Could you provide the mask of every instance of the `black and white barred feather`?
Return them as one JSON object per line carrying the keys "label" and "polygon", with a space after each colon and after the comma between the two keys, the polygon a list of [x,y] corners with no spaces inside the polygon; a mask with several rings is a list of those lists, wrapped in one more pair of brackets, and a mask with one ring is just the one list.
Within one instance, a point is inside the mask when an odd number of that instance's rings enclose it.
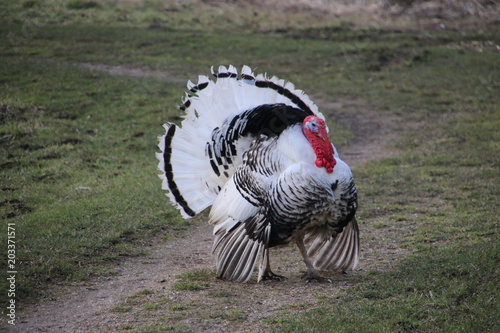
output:
{"label": "black and white barred feather", "polygon": [[163,186],[169,198],[186,218],[192,217],[211,205],[210,222],[214,227],[217,273],[220,278],[244,283],[250,279],[256,263],[260,261],[258,280],[271,276],[268,249],[295,241],[299,246],[305,241],[308,253],[303,253],[308,270],[312,269],[308,263],[310,257],[316,269],[335,270],[353,269],[358,262],[359,244],[359,232],[355,217],[357,202],[356,190],[350,169],[339,157],[335,149],[336,167],[332,174],[314,165],[314,152],[302,131],[302,122],[309,116],[324,117],[306,95],[291,84],[275,77],[269,79],[261,74],[255,75],[248,66],[244,66],[239,76],[234,66],[220,67],[217,73],[212,70],[216,82],[200,75],[197,85],[188,82],[189,92],[180,107],[186,114],[180,126],[171,123],[165,124],[166,134],[160,138],[159,168],[162,172]]}

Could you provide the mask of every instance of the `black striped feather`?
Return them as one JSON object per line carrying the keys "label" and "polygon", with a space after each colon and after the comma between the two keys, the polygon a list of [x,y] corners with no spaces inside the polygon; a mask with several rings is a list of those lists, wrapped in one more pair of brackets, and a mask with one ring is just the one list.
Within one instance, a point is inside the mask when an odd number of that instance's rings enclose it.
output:
{"label": "black striped feather", "polygon": [[163,153],[163,163],[165,176],[167,180],[169,189],[177,204],[182,207],[185,213],[190,216],[194,216],[196,213],[191,209],[181,193],[175,181],[171,162],[172,150],[171,146],[176,130],[177,126],[170,123],[166,134],[164,142]]}
{"label": "black striped feather", "polygon": [[330,188],[319,186],[310,175],[293,172],[295,170],[291,170],[281,174],[275,186],[271,189],[268,204],[268,216],[273,226],[270,239],[270,247],[286,244],[290,241],[295,231],[304,229],[319,216],[322,219],[326,219],[321,217],[332,209],[330,200],[333,194]]}
{"label": "black striped feather", "polygon": [[306,244],[308,248],[308,255],[312,258],[314,267],[321,270],[336,271],[346,271],[354,268],[357,264],[359,260],[359,230],[357,222],[354,217],[347,225],[342,232],[333,237],[323,233],[318,233],[306,235]]}
{"label": "black striped feather", "polygon": [[301,109],[306,111],[312,115],[313,114],[311,110],[308,106],[300,97],[293,93],[288,89],[280,85],[268,80],[256,80],[255,85],[260,88],[269,88],[274,90],[278,92],[279,94],[284,96],[288,98]]}
{"label": "black striped feather", "polygon": [[[242,138],[247,137],[257,141],[261,137],[270,138],[279,136],[285,130],[291,126],[302,123],[306,117],[313,114],[311,111],[306,111],[280,103],[276,104],[264,104],[241,113],[225,121],[221,126],[214,129],[210,141],[206,143],[205,151],[210,160],[211,167],[216,175],[219,176],[232,165],[234,157],[245,153],[236,149],[237,142]],[[231,175],[227,174],[227,178]]]}
{"label": "black striped feather", "polygon": [[238,222],[231,230],[227,231],[222,230],[216,234],[213,251],[217,251],[217,258],[216,262],[217,272],[217,276],[222,279],[238,282],[247,282],[250,278],[255,266],[257,259],[262,259],[266,257],[267,245],[271,226],[266,222],[264,217],[260,214],[244,222]]}
{"label": "black striped feather", "polygon": [[276,138],[258,139],[253,142],[250,148],[243,156],[243,162],[242,166],[238,168],[233,177],[236,188],[241,195],[243,197],[254,206],[259,207],[266,204],[266,199],[268,195],[269,185],[266,179],[273,176],[279,172],[283,167],[280,162],[279,158],[279,154],[275,154],[276,144]]}

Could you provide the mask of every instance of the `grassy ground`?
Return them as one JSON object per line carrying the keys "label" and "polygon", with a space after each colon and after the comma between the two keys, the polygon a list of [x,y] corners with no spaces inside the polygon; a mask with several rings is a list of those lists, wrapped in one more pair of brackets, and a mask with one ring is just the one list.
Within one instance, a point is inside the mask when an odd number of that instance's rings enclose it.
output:
{"label": "grassy ground", "polygon": [[[425,65],[415,68],[419,73],[410,70],[423,87],[414,91],[402,110],[426,119],[423,124],[403,138],[397,145],[406,152],[399,156],[375,162],[357,171],[357,178],[363,180],[360,185],[363,227],[369,233],[370,228],[389,229],[402,224],[415,226],[413,234],[401,241],[404,246],[415,251],[414,255],[392,272],[368,274],[364,282],[352,289],[346,297],[329,300],[323,305],[302,314],[279,319],[279,331],[309,332],[313,331],[324,332],[335,326],[335,332],[408,332],[473,332],[498,330],[500,323],[491,310],[498,308],[498,293],[497,288],[499,251],[498,246],[499,150],[500,122],[497,99],[488,93],[499,87],[477,85],[471,87],[471,78],[498,74],[498,62],[495,69],[494,62],[471,61],[467,52],[457,56],[443,56],[450,51],[439,48],[429,48],[430,56]],[[459,78],[458,68],[466,69],[463,73],[471,76]],[[408,77],[408,69],[404,75],[399,69],[395,75]],[[431,81],[427,76],[432,67],[434,76]],[[397,105],[393,99],[389,104]]]}
{"label": "grassy ground", "polygon": [[[412,25],[399,28],[353,25],[312,11],[284,13],[193,3],[183,5],[154,2],[30,1],[2,4],[0,84],[0,208],[3,244],[7,243],[7,222],[16,227],[17,297],[20,301],[41,296],[46,285],[88,280],[103,274],[112,274],[116,260],[146,252],[149,244],[157,242],[189,227],[165,202],[156,173],[155,146],[162,122],[176,120],[184,79],[196,80],[196,74],[207,74],[211,64],[249,65],[290,80],[317,100],[332,103],[339,99],[362,99],[374,118],[397,114],[406,133],[393,145],[402,153],[355,170],[360,196],[360,223],[369,246],[371,232],[383,232],[403,225],[411,226],[412,232],[399,242],[414,254],[391,272],[370,271],[344,296],[326,299],[318,306],[306,311],[284,311],[267,321],[276,331],[325,332],[334,327],[340,332],[366,331],[379,332],[469,332],[498,330],[498,242],[500,133],[499,90],[499,25],[480,26],[470,29],[417,30]],[[112,75],[86,68],[85,64],[139,69],[150,76]],[[353,131],[332,123],[334,143],[347,146]],[[235,311],[228,320],[244,321],[244,315]],[[2,277],[2,302],[7,285]],[[0,261],[7,262],[6,251],[1,252]],[[356,113],[355,105],[344,112]]]}

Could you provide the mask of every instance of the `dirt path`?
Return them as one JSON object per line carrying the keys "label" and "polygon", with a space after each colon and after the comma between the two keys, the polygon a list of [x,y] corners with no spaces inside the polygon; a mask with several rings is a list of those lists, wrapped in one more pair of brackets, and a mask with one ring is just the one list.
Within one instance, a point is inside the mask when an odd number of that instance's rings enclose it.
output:
{"label": "dirt path", "polygon": [[[333,284],[307,283],[300,278],[305,268],[298,251],[294,246],[272,251],[271,263],[277,273],[288,277],[284,282],[267,281],[263,283],[236,284],[217,280],[212,273],[203,290],[180,290],[174,286],[181,274],[203,269],[210,270],[214,269],[213,258],[210,252],[212,244],[211,228],[204,223],[197,223],[181,237],[154,245],[147,256],[124,259],[117,268],[118,274],[111,277],[102,277],[83,286],[62,287],[63,291],[53,300],[30,305],[20,316],[12,332],[122,332],[128,329],[143,329],[149,325],[160,325],[166,329],[191,332],[231,332],[264,330],[266,318],[272,321],[273,316],[284,311],[291,314],[315,306],[326,299],[331,300],[348,290],[349,286],[369,270],[382,270],[390,268],[393,263],[407,253],[397,246],[397,240],[408,230],[385,229],[383,234],[371,229],[368,239],[365,235],[367,231],[362,230],[362,243],[361,262],[357,271],[347,275],[332,275]],[[353,128],[358,135],[348,147],[344,147],[340,152],[344,159],[355,169],[372,160],[388,156],[394,152],[386,147],[397,135],[397,119],[386,117],[372,119],[368,117],[367,108],[362,101],[350,103],[358,103],[359,111],[354,115],[342,114],[343,104],[320,104],[320,110],[342,115],[338,120]],[[125,74],[118,69],[102,66],[93,70],[104,70],[113,74]],[[134,75],[141,75],[140,71],[133,69]]]}

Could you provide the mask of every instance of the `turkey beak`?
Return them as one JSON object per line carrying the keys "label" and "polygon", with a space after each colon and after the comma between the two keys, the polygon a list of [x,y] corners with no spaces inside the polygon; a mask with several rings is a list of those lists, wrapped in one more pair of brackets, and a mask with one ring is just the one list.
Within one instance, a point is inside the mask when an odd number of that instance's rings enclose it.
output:
{"label": "turkey beak", "polygon": [[316,134],[317,136],[318,137],[324,141],[327,141],[328,140],[328,136],[327,135],[325,136],[323,132],[324,131],[318,130]]}

